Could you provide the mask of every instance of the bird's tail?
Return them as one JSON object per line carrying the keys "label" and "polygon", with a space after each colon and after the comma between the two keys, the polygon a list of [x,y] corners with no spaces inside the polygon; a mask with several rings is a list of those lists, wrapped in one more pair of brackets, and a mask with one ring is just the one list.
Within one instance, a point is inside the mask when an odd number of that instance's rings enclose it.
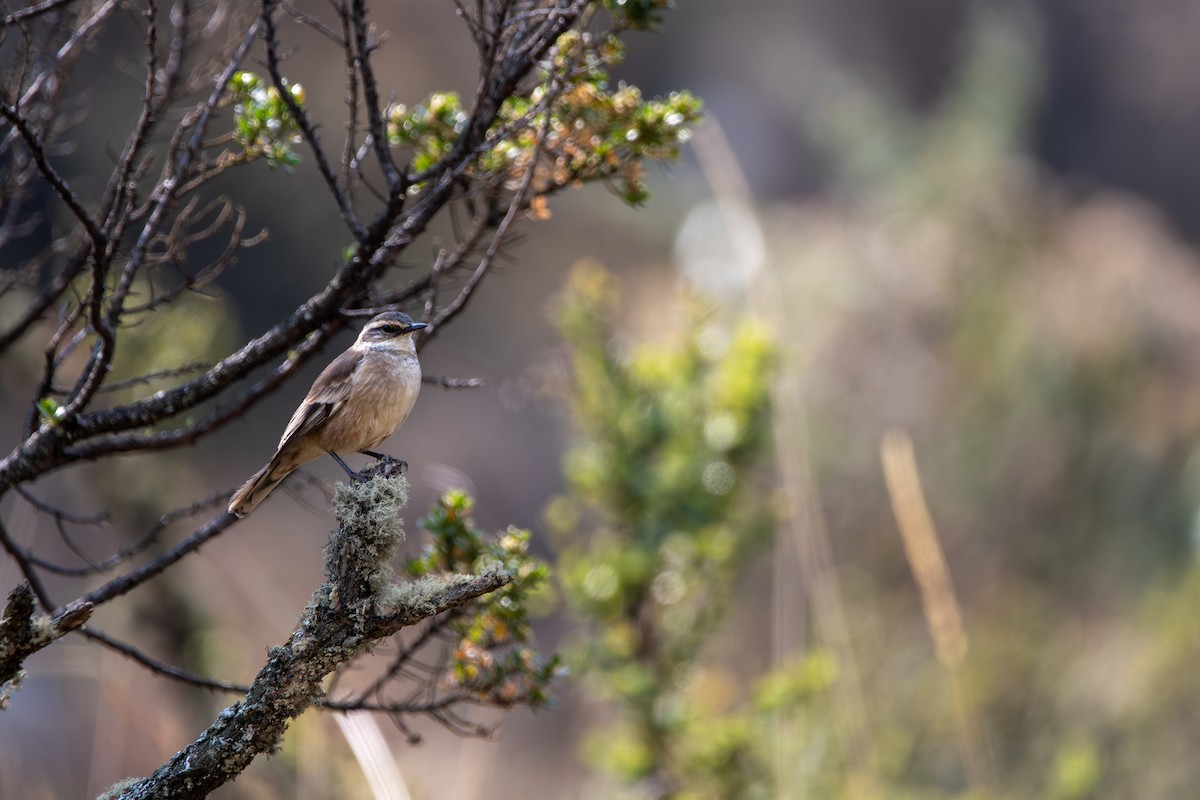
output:
{"label": "bird's tail", "polygon": [[230,513],[240,518],[248,514],[280,483],[299,465],[294,463],[281,463],[280,454],[276,454],[269,463],[253,475],[233,496],[227,509]]}

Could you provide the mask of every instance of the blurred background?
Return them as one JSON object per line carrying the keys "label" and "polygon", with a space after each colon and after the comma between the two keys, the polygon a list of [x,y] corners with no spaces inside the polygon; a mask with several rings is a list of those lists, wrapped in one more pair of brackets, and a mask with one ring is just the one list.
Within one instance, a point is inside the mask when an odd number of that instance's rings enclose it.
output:
{"label": "blurred background", "polygon": [[[1034,0],[1001,4],[959,0],[693,0],[668,13],[661,32],[633,34],[619,76],[651,95],[687,88],[704,100],[707,115],[682,163],[649,175],[650,203],[633,210],[597,186],[552,200],[549,220],[532,221],[462,319],[421,354],[427,374],[484,379],[481,390],[425,389],[411,418],[385,449],[411,462],[410,548],[421,546],[416,521],[443,490],[469,488],[481,527],[525,526],[562,581],[538,628],[544,650],[562,649],[573,669],[552,711],[512,713],[491,740],[465,740],[429,724],[414,747],[382,717],[373,724],[310,713],[295,724],[282,750],[215,796],[320,798],[413,797],[923,797],[1172,798],[1196,796],[1200,780],[1200,613],[1197,435],[1200,431],[1200,107],[1194,86],[1200,6],[1186,0]],[[287,635],[321,575],[321,550],[332,524],[321,485],[337,478],[337,466],[320,462],[241,525],[101,622],[162,658],[220,678],[249,681],[267,648]],[[0,718],[0,797],[90,797],[125,775],[145,774],[189,741],[228,700],[155,679],[112,653],[67,640],[29,661],[30,679]],[[346,243],[336,213],[307,160],[290,176],[259,163],[222,185],[271,236],[223,277],[221,296],[189,306],[146,358],[191,360],[257,334],[323,284]],[[198,448],[110,462],[54,490],[144,524],[174,506],[239,483],[268,457],[288,416],[327,357]],[[398,101],[475,84],[473,48],[449,4],[380,4],[375,18],[390,33],[377,66]],[[108,174],[103,129],[119,142],[138,94],[118,55],[138,41],[132,25],[92,58],[114,76],[90,98],[93,145],[70,156],[77,181]],[[342,76],[335,52],[297,26],[292,70],[329,137],[341,132]],[[654,475],[627,478],[646,489],[637,507],[613,505],[611,486],[637,456],[614,441],[695,454],[695,504]],[[627,646],[629,601],[643,587],[639,619],[673,644],[649,670]],[[46,522],[2,506],[9,528],[32,538]],[[362,764],[374,757],[397,772],[373,790]],[[620,377],[635,387],[606,405],[597,391]],[[18,387],[33,363],[2,365],[5,385]],[[404,253],[413,265],[434,257],[433,237]],[[637,427],[647,408],[670,434]],[[1,388],[7,418],[24,394]],[[0,563],[0,588],[16,582],[14,566]],[[739,398],[713,399],[714,387],[737,385]]]}

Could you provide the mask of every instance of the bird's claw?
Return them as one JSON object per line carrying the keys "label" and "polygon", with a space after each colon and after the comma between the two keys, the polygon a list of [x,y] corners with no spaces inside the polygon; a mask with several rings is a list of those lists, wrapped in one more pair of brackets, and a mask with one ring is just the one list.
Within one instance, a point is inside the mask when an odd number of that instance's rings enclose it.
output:
{"label": "bird's claw", "polygon": [[401,459],[398,459],[387,454],[377,452],[370,450],[362,450],[361,453],[377,460],[377,473],[389,477],[397,474],[402,475],[408,468],[407,462]]}
{"label": "bird's claw", "polygon": [[408,470],[408,464],[406,461],[389,456],[385,456],[378,461],[378,474],[388,477],[396,475],[402,475]]}

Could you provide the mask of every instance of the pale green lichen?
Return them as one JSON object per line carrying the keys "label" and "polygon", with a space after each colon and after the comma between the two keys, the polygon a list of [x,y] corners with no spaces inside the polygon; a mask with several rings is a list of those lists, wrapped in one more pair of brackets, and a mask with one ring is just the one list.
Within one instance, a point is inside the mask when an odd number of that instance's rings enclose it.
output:
{"label": "pale green lichen", "polygon": [[390,582],[377,593],[376,612],[383,616],[390,616],[404,609],[413,609],[425,613],[432,613],[436,607],[433,601],[434,596],[448,585],[446,580],[432,576],[426,576],[416,580],[404,583]]}
{"label": "pale green lichen", "polygon": [[[11,659],[19,652],[30,653],[40,649],[50,642],[60,637],[63,633],[49,616],[40,615],[28,620],[28,627],[23,629],[19,628],[13,636],[0,637],[0,657],[7,661]],[[11,698],[20,688],[25,676],[24,670],[19,669],[6,681],[0,682],[0,711],[5,710],[11,702]],[[4,618],[5,627],[9,626],[10,619]]]}
{"label": "pale green lichen", "polygon": [[49,616],[40,615],[32,620],[32,641],[34,645],[43,645],[57,638],[62,635],[53,621]]}
{"label": "pale green lichen", "polygon": [[334,513],[343,526],[361,530],[383,546],[397,546],[405,537],[399,512],[407,505],[409,484],[406,478],[398,475],[390,477],[377,476],[368,481],[337,484],[333,501]]}
{"label": "pale green lichen", "polygon": [[144,779],[137,777],[131,777],[120,780],[96,798],[96,800],[115,800],[125,793],[139,784]]}
{"label": "pale green lichen", "polygon": [[[337,485],[332,507],[340,524],[328,548],[327,572],[332,575],[337,573],[338,566],[335,562],[341,554],[348,552],[363,560],[359,567],[375,600],[374,613],[383,616],[390,616],[409,609],[431,615],[436,609],[434,598],[439,593],[475,579],[470,575],[428,576],[404,583],[397,583],[391,562],[405,537],[400,513],[407,503],[409,483],[403,476],[383,477],[377,476],[369,481]],[[505,571],[503,565],[498,561],[483,567],[482,575]]]}
{"label": "pale green lichen", "polygon": [[0,711],[6,710],[11,700],[12,695],[18,691],[26,676],[24,669],[19,669],[13,677],[6,681],[0,684]]}
{"label": "pale green lichen", "polygon": [[403,476],[382,477],[377,476],[368,481],[337,485],[333,502],[334,513],[340,524],[328,548],[329,559],[326,565],[328,573],[334,574],[337,566],[333,562],[340,553],[349,551],[366,563],[363,573],[373,594],[382,591],[394,578],[391,562],[405,536],[400,513],[407,503],[409,483]]}
{"label": "pale green lichen", "polygon": [[479,560],[478,574],[482,576],[502,573],[506,573],[507,569],[502,561],[496,558],[485,556]]}

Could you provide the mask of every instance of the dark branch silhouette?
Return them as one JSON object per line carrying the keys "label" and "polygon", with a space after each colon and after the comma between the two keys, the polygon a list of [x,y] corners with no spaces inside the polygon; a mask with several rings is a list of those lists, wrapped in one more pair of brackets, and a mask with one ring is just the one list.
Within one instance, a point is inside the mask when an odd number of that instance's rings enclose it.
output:
{"label": "dark branch silhouette", "polygon": [[[201,688],[247,695],[181,755],[123,796],[138,797],[223,783],[276,742],[288,720],[311,705],[386,713],[414,740],[404,715],[423,714],[460,733],[481,733],[454,711],[459,704],[540,705],[553,668],[526,660],[467,684],[447,680],[449,666],[516,645],[492,640],[463,649],[458,621],[487,607],[483,596],[511,582],[503,570],[424,582],[421,600],[347,617],[348,605],[377,603],[381,588],[362,575],[363,559],[344,535],[326,586],[293,639],[274,651],[252,686],[205,677],[151,656],[137,641],[124,641],[85,624],[94,610],[134,592],[234,526],[237,520],[220,509],[229,492],[152,513],[153,524],[130,525],[115,510],[66,510],[41,480],[56,473],[70,481],[82,465],[126,454],[151,454],[212,438],[290,380],[340,331],[362,316],[401,307],[430,324],[417,343],[424,347],[463,313],[517,236],[521,221],[550,195],[581,183],[635,181],[643,160],[670,158],[683,138],[669,114],[629,93],[619,103],[603,72],[620,51],[615,36],[646,23],[619,5],[586,0],[491,0],[455,4],[478,58],[478,82],[466,101],[436,92],[411,105],[394,103],[374,60],[383,42],[363,0],[331,0],[320,13],[269,0],[249,6],[230,0],[44,0],[0,15],[0,297],[17,310],[0,322],[0,358],[23,359],[23,379],[4,388],[21,402],[20,434],[0,452],[0,500],[10,494],[54,528],[48,541],[27,542],[0,525],[0,551],[22,575],[0,622],[0,698],[17,688],[27,658],[71,632],[133,660],[152,674]],[[242,203],[219,193],[216,178],[263,160],[271,167],[314,169],[345,228],[344,258],[329,270],[323,285],[268,327],[222,351],[128,368],[123,359],[146,321],[184,310],[191,295],[205,295],[267,231],[248,231]],[[96,79],[80,66],[118,26],[133,23],[142,36],[137,114],[108,153],[111,171],[99,181],[75,174],[63,154],[86,136],[87,89]],[[287,70],[294,47],[284,21],[296,21],[317,32],[345,74],[343,140],[317,120]],[[368,644],[428,618],[428,626],[405,643],[369,687],[321,698],[319,680],[361,656]],[[437,222],[451,231],[428,264],[400,257]],[[476,388],[480,379],[427,376],[440,389]],[[220,744],[244,734],[254,743],[235,756]],[[439,573],[480,572],[478,563],[445,563]]]}

